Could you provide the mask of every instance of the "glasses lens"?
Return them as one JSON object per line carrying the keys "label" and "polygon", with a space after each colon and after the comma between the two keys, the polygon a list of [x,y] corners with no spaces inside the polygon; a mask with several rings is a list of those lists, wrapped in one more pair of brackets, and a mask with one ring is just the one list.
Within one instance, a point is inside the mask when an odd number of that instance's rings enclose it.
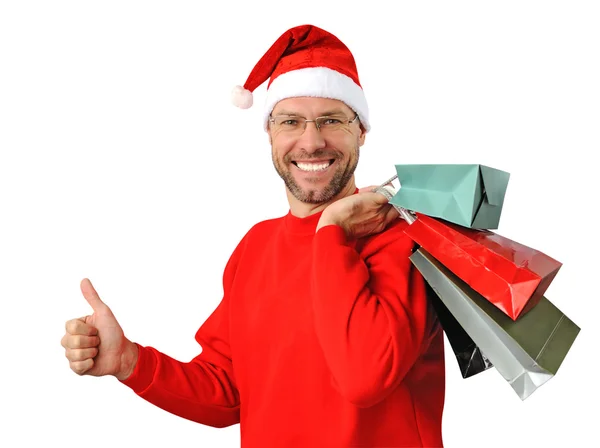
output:
{"label": "glasses lens", "polygon": [[299,117],[289,116],[275,116],[274,119],[274,124],[277,129],[286,132],[301,132],[304,127],[304,119]]}
{"label": "glasses lens", "polygon": [[322,131],[327,132],[335,131],[341,129],[347,125],[348,121],[347,117],[343,116],[329,116],[325,117],[319,117],[317,120],[318,125]]}

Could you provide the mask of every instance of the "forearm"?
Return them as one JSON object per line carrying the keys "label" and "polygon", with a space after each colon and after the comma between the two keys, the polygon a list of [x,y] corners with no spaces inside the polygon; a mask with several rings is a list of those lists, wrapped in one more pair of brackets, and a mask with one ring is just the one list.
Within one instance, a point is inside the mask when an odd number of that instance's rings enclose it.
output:
{"label": "forearm", "polygon": [[178,361],[150,347],[139,346],[139,356],[133,373],[122,382],[133,390],[139,396],[162,409],[179,416],[208,426],[221,427],[239,423],[239,395],[235,386],[226,371],[202,359],[201,355],[186,363]]}
{"label": "forearm", "polygon": [[324,354],[341,393],[357,405],[368,406],[381,400],[396,387],[414,363],[420,352],[427,319],[427,306],[420,289],[423,285],[415,278],[411,285],[411,266],[408,257],[413,244],[408,241],[396,242],[372,255],[369,266],[347,241],[341,228],[336,226],[325,226],[315,235],[313,281],[313,301],[315,328]]}

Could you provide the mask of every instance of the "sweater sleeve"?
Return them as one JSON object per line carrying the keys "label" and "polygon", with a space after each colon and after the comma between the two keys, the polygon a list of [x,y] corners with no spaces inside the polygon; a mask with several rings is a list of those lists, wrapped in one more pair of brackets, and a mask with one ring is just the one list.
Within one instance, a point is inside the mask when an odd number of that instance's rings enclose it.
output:
{"label": "sweater sleeve", "polygon": [[367,407],[378,403],[396,388],[414,364],[428,341],[432,323],[425,291],[424,281],[409,259],[415,244],[404,233],[402,224],[394,226],[367,242],[360,254],[348,240],[342,228],[335,225],[325,226],[317,232],[313,241],[313,269],[312,273],[313,303],[315,327],[320,344],[338,389],[346,399],[360,407]]}
{"label": "sweater sleeve", "polygon": [[202,325],[196,333],[196,339],[203,351],[189,362],[182,362],[174,359],[152,347],[139,345],[138,360],[133,373],[122,383],[129,387],[139,396],[162,409],[189,420],[213,427],[224,427],[239,423],[240,419],[239,411],[240,407],[239,393],[235,384],[229,339],[229,294],[242,248],[240,243],[228,261],[223,278],[224,296],[215,310]]}

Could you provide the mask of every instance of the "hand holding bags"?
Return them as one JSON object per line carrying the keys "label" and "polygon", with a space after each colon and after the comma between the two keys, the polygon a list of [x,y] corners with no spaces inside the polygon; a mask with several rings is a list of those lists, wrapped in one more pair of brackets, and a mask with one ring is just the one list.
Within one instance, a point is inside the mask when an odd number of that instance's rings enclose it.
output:
{"label": "hand holding bags", "polygon": [[[410,165],[409,173],[422,172],[421,178],[411,178],[397,165],[398,174],[404,176],[399,193],[386,195],[389,201],[410,224],[404,231],[420,247],[410,258],[435,293],[429,295],[456,357],[464,379],[492,367],[497,369],[523,400],[555,374],[574,341],[580,329],[543,295],[563,264],[541,252],[501,236],[482,227],[495,228],[499,219],[509,174],[477,165],[479,171],[457,170],[456,166]],[[477,221],[478,212],[492,209],[486,222],[481,218]],[[493,173],[487,182],[491,195],[487,190],[483,172]],[[408,186],[404,199],[400,194]],[[410,185],[421,185],[411,191]],[[442,173],[451,173],[447,179]],[[422,199],[411,202],[417,196]],[[435,171],[438,178],[431,177]]]}
{"label": "hand holding bags", "polygon": [[482,165],[440,165],[430,164],[426,165],[396,165],[397,176],[402,187],[393,195],[388,195],[389,201],[411,225],[406,230],[407,235],[478,292],[514,320],[536,305],[563,264],[539,251],[487,230],[498,226],[510,173]]}

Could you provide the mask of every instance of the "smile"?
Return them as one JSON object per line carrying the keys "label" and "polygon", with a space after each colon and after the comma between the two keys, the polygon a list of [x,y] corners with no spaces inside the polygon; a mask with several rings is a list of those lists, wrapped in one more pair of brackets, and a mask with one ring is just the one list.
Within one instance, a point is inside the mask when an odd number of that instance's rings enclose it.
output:
{"label": "smile", "polygon": [[325,171],[334,161],[334,159],[331,159],[327,161],[309,162],[303,162],[297,161],[291,162],[296,166],[302,171],[311,172]]}

